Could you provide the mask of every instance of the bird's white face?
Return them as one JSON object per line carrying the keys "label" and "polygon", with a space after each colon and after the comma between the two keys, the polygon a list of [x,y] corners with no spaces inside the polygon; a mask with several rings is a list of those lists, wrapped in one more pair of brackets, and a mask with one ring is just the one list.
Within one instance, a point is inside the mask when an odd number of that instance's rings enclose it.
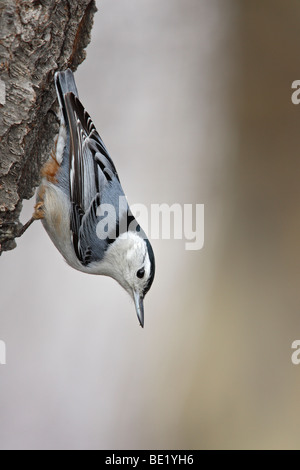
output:
{"label": "bird's white face", "polygon": [[109,271],[107,274],[115,279],[129,294],[134,299],[138,317],[142,327],[144,322],[143,300],[152,283],[154,274],[154,259],[150,259],[151,255],[148,250],[149,244],[137,234],[133,232],[128,232],[121,235],[109,248],[105,257],[106,265],[109,266]]}

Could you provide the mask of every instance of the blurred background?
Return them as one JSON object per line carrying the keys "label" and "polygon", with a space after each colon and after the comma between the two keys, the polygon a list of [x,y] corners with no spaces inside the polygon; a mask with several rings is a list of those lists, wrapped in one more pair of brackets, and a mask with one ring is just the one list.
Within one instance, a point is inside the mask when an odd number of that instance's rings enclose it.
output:
{"label": "blurred background", "polygon": [[[86,60],[76,74],[80,97],[94,120],[115,162],[130,203],[200,203],[205,204],[205,245],[201,251],[185,251],[185,241],[153,240],[157,263],[156,280],[145,302],[145,329],[141,330],[129,297],[114,280],[84,275],[69,268],[54,247],[40,223],[36,223],[19,242],[17,249],[2,256],[0,262],[1,307],[0,338],[7,344],[7,366],[0,366],[0,449],[161,449],[300,448],[300,368],[291,363],[291,343],[300,337],[300,183],[300,108],[291,103],[292,81],[300,79],[299,44],[300,5],[298,1],[178,0],[100,0]],[[33,201],[24,203],[23,223],[31,216]]]}

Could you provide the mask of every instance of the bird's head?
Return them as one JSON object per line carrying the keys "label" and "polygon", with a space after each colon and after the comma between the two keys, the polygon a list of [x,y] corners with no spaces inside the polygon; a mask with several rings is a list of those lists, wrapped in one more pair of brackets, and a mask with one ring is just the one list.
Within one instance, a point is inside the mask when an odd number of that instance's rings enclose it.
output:
{"label": "bird's head", "polygon": [[127,291],[134,301],[138,318],[141,326],[144,327],[144,310],[143,301],[145,296],[150,289],[154,279],[155,271],[155,260],[152,247],[148,239],[141,236],[135,232],[127,232],[120,235],[110,246],[106,254],[106,260],[109,267],[108,275],[112,277]]}

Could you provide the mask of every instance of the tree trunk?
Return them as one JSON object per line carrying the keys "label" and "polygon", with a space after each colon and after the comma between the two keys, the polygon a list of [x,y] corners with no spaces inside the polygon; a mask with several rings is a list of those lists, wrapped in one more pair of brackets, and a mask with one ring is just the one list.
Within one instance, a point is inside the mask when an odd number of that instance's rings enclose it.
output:
{"label": "tree trunk", "polygon": [[22,207],[22,200],[32,197],[39,182],[41,167],[49,156],[58,127],[57,119],[53,110],[56,110],[56,96],[53,78],[56,71],[69,67],[74,71],[85,58],[85,48],[90,40],[90,34],[96,9],[95,0],[0,0],[0,252],[15,248],[16,244],[14,239],[21,226],[18,218]]}

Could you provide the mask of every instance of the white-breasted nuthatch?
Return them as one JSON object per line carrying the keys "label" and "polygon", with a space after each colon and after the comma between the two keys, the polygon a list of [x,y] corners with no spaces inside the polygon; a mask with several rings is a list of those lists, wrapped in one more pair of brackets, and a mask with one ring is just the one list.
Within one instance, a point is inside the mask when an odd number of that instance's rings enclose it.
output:
{"label": "white-breasted nuthatch", "polygon": [[[37,202],[32,219],[24,227],[23,233],[34,220],[40,219],[54,244],[70,266],[85,273],[110,276],[116,280],[133,298],[140,325],[144,327],[144,314],[143,299],[153,283],[155,271],[155,262],[153,250],[149,241],[131,213],[114,164],[90,117],[79,100],[77,88],[72,70],[55,73],[55,84],[61,112],[59,134],[56,141],[55,150],[42,170],[42,180],[37,193]],[[113,210],[109,214],[109,206]],[[115,215],[114,221],[111,214]]]}

